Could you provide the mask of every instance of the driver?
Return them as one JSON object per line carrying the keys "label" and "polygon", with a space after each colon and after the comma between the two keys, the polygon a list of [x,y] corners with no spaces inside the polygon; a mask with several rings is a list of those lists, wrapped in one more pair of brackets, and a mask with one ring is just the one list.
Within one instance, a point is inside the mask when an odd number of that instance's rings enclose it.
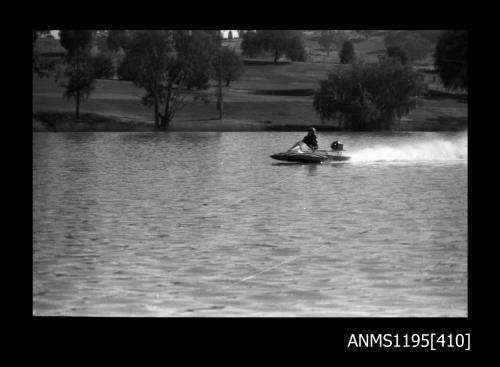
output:
{"label": "driver", "polygon": [[308,133],[302,140],[302,142],[306,144],[312,151],[314,151],[318,149],[318,143],[317,138],[316,131],[314,127],[310,127]]}

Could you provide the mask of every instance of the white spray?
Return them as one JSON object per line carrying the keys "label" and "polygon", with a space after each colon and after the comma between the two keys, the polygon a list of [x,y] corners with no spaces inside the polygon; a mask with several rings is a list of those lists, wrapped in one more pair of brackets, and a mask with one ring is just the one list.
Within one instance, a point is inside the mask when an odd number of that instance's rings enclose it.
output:
{"label": "white spray", "polygon": [[356,151],[350,152],[352,162],[400,161],[450,161],[467,160],[468,145],[467,140],[467,132],[453,139],[448,139],[442,138],[410,143],[402,143],[394,145],[376,145],[371,148],[366,148]]}

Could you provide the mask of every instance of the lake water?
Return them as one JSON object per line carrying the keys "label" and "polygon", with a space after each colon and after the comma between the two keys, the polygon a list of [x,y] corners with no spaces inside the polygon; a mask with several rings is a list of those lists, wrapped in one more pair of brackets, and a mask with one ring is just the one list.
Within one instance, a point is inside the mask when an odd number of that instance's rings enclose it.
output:
{"label": "lake water", "polygon": [[147,316],[406,316],[467,316],[467,133],[319,133],[320,148],[327,149],[333,140],[340,140],[352,159],[347,163],[303,164],[282,164],[269,158],[270,154],[285,150],[306,134],[295,132],[259,132],[177,133],[33,133],[33,313],[38,315]]}

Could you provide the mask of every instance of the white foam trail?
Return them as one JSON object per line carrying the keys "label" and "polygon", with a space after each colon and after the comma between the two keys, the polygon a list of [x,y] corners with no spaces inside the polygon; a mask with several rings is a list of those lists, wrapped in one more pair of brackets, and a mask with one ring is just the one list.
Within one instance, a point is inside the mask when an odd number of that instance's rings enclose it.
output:
{"label": "white foam trail", "polygon": [[351,160],[357,162],[397,161],[448,161],[467,160],[468,145],[467,140],[467,132],[464,135],[457,138],[448,140],[444,139],[433,139],[429,141],[422,141],[391,146],[387,145],[377,145],[372,148],[366,148],[351,153]]}

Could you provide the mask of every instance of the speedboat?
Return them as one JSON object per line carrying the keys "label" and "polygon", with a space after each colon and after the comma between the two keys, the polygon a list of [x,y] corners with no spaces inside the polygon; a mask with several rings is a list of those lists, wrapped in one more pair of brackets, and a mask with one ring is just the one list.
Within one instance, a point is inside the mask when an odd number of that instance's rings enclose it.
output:
{"label": "speedboat", "polygon": [[285,152],[273,154],[270,157],[277,160],[294,162],[309,163],[321,163],[327,161],[346,161],[350,159],[350,157],[341,154],[345,151],[342,146],[344,145],[335,140],[331,145],[332,151],[320,150],[313,150],[304,143],[300,142],[297,143]]}

